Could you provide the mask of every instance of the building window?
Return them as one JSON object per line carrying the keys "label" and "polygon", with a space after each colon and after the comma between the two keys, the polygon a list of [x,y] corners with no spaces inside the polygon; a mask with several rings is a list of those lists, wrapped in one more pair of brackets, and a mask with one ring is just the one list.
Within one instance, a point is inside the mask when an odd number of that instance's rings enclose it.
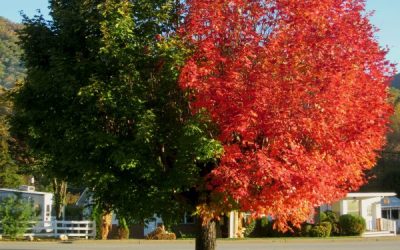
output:
{"label": "building window", "polygon": [[372,205],[368,205],[367,208],[367,216],[372,216]]}
{"label": "building window", "polygon": [[359,201],[357,200],[349,200],[347,201],[348,209],[348,214],[357,215],[359,215],[360,214],[359,209]]}
{"label": "building window", "polygon": [[184,216],[183,220],[183,224],[195,224],[196,222],[196,218],[193,216],[187,213],[185,213]]}
{"label": "building window", "polygon": [[50,205],[46,205],[46,210],[45,213],[46,219],[47,221],[50,216]]}
{"label": "building window", "polygon": [[399,218],[399,210],[397,209],[395,209],[391,211],[392,214],[391,219],[398,220]]}
{"label": "building window", "polygon": [[386,210],[382,210],[382,218],[389,219],[389,213],[388,212],[390,211]]}

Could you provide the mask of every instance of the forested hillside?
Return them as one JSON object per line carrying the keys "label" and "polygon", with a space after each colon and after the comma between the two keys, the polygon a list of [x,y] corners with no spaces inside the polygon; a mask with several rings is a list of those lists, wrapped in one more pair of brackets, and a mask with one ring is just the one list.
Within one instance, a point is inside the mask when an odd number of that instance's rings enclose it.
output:
{"label": "forested hillside", "polygon": [[394,78],[393,82],[392,83],[392,87],[394,87],[398,89],[400,89],[400,74],[397,74]]}
{"label": "forested hillside", "polygon": [[8,90],[14,86],[17,81],[22,80],[24,73],[24,68],[20,60],[21,50],[17,43],[18,39],[16,32],[22,25],[13,23],[2,17],[0,17],[0,187],[15,187],[22,183],[22,174],[20,176],[18,167],[12,159],[9,150],[9,144],[10,136],[8,131],[9,127],[7,119],[8,114],[10,114],[12,107],[8,97]]}
{"label": "forested hillside", "polygon": [[400,74],[397,74],[394,79],[391,85],[392,87],[390,91],[392,96],[392,100],[394,108],[394,112],[391,118],[391,123],[390,125],[391,129],[387,136],[387,144],[384,150],[381,154],[381,158],[379,159],[376,167],[371,171],[370,175],[373,177],[367,185],[362,188],[363,191],[393,191],[400,195],[400,88]]}
{"label": "forested hillside", "polygon": [[24,74],[24,68],[21,62],[19,57],[21,53],[21,50],[17,43],[18,39],[16,31],[21,28],[20,24],[13,23],[2,17],[0,17],[0,86],[9,89],[14,86],[16,81],[21,79]]}

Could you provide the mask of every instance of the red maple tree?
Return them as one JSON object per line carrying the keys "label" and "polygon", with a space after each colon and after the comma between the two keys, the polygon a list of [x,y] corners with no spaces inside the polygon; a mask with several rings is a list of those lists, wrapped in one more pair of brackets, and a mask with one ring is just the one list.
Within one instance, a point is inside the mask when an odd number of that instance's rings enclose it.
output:
{"label": "red maple tree", "polygon": [[188,0],[186,21],[181,35],[193,45],[194,52],[183,67],[180,77],[180,84],[183,89],[189,89],[193,99],[191,106],[194,113],[205,108],[220,130],[218,138],[224,145],[224,154],[219,164],[208,177],[208,185],[214,194],[224,194],[223,202],[228,206],[229,200],[235,200],[242,210],[251,212],[255,215],[265,214],[274,216],[278,228],[285,229],[289,220],[294,226],[307,219],[316,206],[334,201],[344,196],[346,192],[357,190],[365,181],[364,171],[374,167],[379,151],[384,144],[391,107],[388,102],[388,83],[395,70],[385,59],[386,52],[380,48],[374,37],[374,27],[369,23],[363,0]]}

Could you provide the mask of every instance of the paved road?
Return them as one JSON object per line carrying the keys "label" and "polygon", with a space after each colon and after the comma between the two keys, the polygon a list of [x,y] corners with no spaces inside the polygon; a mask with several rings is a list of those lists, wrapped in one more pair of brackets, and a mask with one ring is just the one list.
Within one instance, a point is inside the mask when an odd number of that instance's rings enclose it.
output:
{"label": "paved road", "polygon": [[[296,240],[264,240],[218,241],[217,250],[400,250],[400,237],[390,239],[350,239],[336,240],[324,239],[308,240],[304,239]],[[185,241],[181,240],[177,241],[162,242],[146,241],[79,241],[63,243],[57,242],[0,242],[0,249],[3,250],[115,250],[194,250],[194,241],[189,240]]]}

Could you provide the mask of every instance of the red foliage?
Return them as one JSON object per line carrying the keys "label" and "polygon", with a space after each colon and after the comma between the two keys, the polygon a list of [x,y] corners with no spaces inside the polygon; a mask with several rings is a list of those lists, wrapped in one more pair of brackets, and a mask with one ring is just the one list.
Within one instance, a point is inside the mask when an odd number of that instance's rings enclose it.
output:
{"label": "red foliage", "polygon": [[209,176],[209,186],[216,193],[223,193],[237,201],[242,209],[257,214],[268,214],[276,217],[278,228],[285,229],[287,220],[296,225],[308,218],[314,207],[343,197],[346,192],[357,190],[365,181],[364,172],[375,164],[378,150],[383,147],[391,108],[388,102],[387,86],[394,69],[384,58],[386,53],[380,48],[373,36],[374,29],[364,14],[364,0],[187,0],[188,11],[182,36],[194,45],[194,52],[181,71],[180,84],[183,89],[190,89],[194,99],[192,103],[193,113],[205,107],[220,129],[219,140],[223,143],[225,152],[219,165]]}

